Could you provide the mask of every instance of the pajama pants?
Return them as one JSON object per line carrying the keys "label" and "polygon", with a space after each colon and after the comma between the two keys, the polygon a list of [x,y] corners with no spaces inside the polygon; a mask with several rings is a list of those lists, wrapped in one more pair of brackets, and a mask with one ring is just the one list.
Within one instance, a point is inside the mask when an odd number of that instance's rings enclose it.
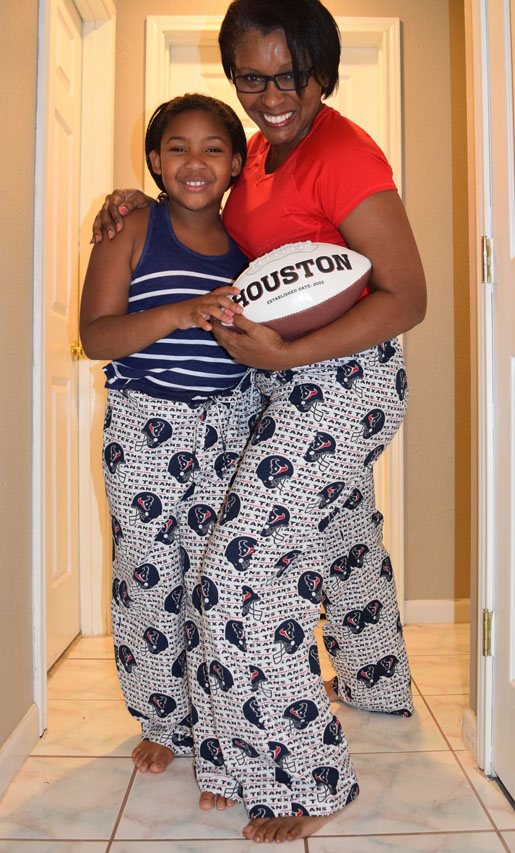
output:
{"label": "pajama pants", "polygon": [[196,771],[199,788],[244,801],[251,818],[296,815],[328,815],[355,799],[359,789],[341,724],[331,711],[322,681],[314,632],[323,601],[327,616],[323,638],[338,675],[334,686],[343,700],[354,707],[408,716],[413,712],[409,668],[403,641],[391,564],[382,542],[382,516],[375,507],[372,466],[399,428],[407,401],[407,385],[400,345],[394,340],[352,357],[273,374],[257,373],[257,383],[269,401],[242,458],[219,521],[209,541],[202,568],[202,583],[208,591],[201,621],[188,600],[187,615],[203,639],[190,653],[188,662],[195,721],[193,729]]}
{"label": "pajama pants", "polygon": [[185,620],[185,586],[188,581],[193,608],[197,616],[202,592],[197,580],[206,543],[251,430],[249,423],[260,409],[260,396],[248,375],[230,396],[218,396],[190,404],[154,398],[136,391],[109,391],[104,430],[103,468],[113,532],[113,580],[112,623],[119,680],[129,712],[141,722],[143,737],[172,749],[177,754],[192,754],[191,711],[186,676],[186,650],[200,641],[194,624]]}

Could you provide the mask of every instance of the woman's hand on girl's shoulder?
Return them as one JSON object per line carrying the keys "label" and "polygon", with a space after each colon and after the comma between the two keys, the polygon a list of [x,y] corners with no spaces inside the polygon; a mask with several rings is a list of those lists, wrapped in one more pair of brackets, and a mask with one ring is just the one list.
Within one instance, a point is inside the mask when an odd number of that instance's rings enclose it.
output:
{"label": "woman's hand on girl's shoulder", "polygon": [[117,233],[123,229],[124,225],[123,218],[138,208],[145,208],[156,200],[137,189],[115,189],[112,193],[108,194],[101,209],[97,214],[93,223],[91,243],[100,243],[105,233],[109,239],[114,239]]}

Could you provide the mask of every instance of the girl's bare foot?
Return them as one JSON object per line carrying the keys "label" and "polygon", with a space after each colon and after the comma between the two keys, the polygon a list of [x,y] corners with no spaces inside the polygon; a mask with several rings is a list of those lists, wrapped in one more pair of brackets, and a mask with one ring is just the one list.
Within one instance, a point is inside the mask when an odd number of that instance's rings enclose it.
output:
{"label": "girl's bare foot", "polygon": [[324,681],[324,686],[328,696],[330,702],[340,701],[339,697],[335,691],[332,685],[332,680]]}
{"label": "girl's bare foot", "polygon": [[144,740],[132,751],[132,758],[135,765],[139,771],[144,773],[148,771],[155,773],[162,773],[173,760],[174,754],[171,749],[148,740]]}
{"label": "girl's bare foot", "polygon": [[247,839],[258,843],[283,842],[296,840],[310,836],[336,815],[332,814],[327,816],[315,817],[292,817],[270,818],[258,818],[249,822],[243,829],[243,834]]}
{"label": "girl's bare foot", "polygon": [[218,810],[223,810],[226,808],[230,808],[238,804],[237,802],[225,797],[208,792],[201,792],[199,805],[202,810],[210,810],[214,808]]}

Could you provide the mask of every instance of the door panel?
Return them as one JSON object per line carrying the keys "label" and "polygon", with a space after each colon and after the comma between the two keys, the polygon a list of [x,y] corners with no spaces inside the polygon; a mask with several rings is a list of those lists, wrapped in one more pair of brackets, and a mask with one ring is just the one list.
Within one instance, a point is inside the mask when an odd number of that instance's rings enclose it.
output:
{"label": "door panel", "polygon": [[45,277],[46,304],[45,337],[46,528],[47,602],[47,667],[52,664],[79,632],[78,512],[77,365],[72,361],[70,346],[78,331],[78,257],[81,91],[81,20],[71,0],[52,0],[50,12],[49,67],[49,92],[47,113],[46,200],[45,242],[46,250]]}

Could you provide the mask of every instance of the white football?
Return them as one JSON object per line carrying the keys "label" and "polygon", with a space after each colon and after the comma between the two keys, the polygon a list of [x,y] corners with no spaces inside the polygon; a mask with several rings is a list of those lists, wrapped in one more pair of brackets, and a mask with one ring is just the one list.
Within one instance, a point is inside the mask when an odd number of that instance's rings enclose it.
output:
{"label": "white football", "polygon": [[244,307],[243,315],[252,321],[271,327],[285,339],[291,341],[329,324],[350,309],[360,297],[370,277],[371,265],[369,259],[357,252],[340,245],[306,241],[284,245],[256,259],[239,275],[233,284],[240,288],[240,293],[232,299]]}

